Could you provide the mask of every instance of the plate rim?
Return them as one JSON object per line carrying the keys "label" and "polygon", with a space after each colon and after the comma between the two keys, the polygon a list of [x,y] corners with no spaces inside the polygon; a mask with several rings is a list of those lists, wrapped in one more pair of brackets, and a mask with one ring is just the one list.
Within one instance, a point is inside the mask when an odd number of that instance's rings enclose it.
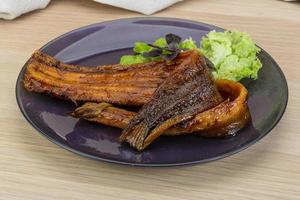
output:
{"label": "plate rim", "polygon": [[[286,94],[287,94],[284,98],[284,106],[281,106],[280,113],[274,121],[272,125],[267,129],[258,137],[252,141],[245,144],[239,148],[214,157],[194,161],[171,163],[135,163],[104,158],[94,155],[83,152],[73,148],[58,141],[51,137],[45,132],[29,117],[24,108],[21,102],[21,99],[18,95],[18,93],[21,89],[22,76],[24,72],[29,61],[29,58],[24,64],[19,72],[16,82],[15,87],[15,95],[18,106],[22,114],[26,120],[38,133],[42,135],[50,141],[60,147],[80,156],[89,158],[94,160],[123,165],[141,167],[167,167],[182,166],[198,164],[202,164],[222,159],[227,157],[238,153],[248,148],[256,143],[271,132],[279,122],[282,118],[286,110],[287,104],[288,106],[289,94],[288,84],[284,74],[280,67],[273,57],[262,48],[256,44],[261,50],[261,53],[264,53],[277,69],[280,75],[284,81],[284,89]],[[105,21],[91,24],[74,29],[63,34],[51,40],[42,46],[40,49],[41,50],[45,49],[48,45],[64,37],[69,34],[73,33],[80,30],[95,26],[103,25],[107,23],[118,22],[128,22],[136,20],[161,20],[179,22],[177,21],[205,25],[214,27],[223,30],[227,30],[212,24],[205,23],[198,21],[178,18],[160,17],[133,17],[131,18],[124,18],[112,20]]]}

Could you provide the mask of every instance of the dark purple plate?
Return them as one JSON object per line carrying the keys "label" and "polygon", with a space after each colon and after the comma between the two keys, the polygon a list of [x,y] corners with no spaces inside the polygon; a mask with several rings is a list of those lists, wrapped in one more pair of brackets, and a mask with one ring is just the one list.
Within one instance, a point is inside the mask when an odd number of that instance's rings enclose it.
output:
{"label": "dark purple plate", "polygon": [[[269,54],[262,50],[259,57],[264,66],[259,73],[259,80],[242,82],[249,89],[249,98],[248,103],[253,121],[235,136],[221,139],[210,139],[192,135],[169,137],[165,136],[161,137],[151,145],[144,152],[138,152],[124,144],[120,144],[117,139],[122,130],[69,117],[66,113],[71,111],[76,107],[73,103],[56,99],[49,96],[28,92],[24,88],[22,84],[26,63],[20,73],[16,85],[16,98],[21,111],[30,124],[42,134],[56,144],[75,153],[95,159],[122,164],[145,166],[169,166],[208,162],[234,154],[252,145],[273,129],[280,119],[284,112],[288,101],[288,90],[287,83],[283,74],[279,67]],[[198,22],[179,19],[161,18],[152,18],[148,17],[117,20],[90,25],[67,33],[51,41],[40,50],[64,62],[90,66],[117,63],[121,55],[130,53],[135,41],[142,41],[151,42],[167,33],[174,33],[184,38],[191,37],[199,42],[202,36],[213,30],[224,31],[219,27]]]}

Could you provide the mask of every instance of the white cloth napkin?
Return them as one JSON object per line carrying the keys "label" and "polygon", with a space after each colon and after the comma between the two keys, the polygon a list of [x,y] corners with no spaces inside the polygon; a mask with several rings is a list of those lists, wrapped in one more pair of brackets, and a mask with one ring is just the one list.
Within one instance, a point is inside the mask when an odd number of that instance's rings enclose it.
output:
{"label": "white cloth napkin", "polygon": [[159,11],[177,2],[181,1],[183,0],[93,0],[100,3],[101,3],[110,5],[138,12],[143,13],[141,14],[149,15]]}
{"label": "white cloth napkin", "polygon": [[[101,3],[110,5],[126,9],[142,13],[148,15],[152,14],[165,8],[173,4],[183,0],[93,0],[100,3]],[[0,0],[0,18],[7,19],[13,19],[23,14],[37,9],[41,9],[46,7],[51,0]]]}
{"label": "white cloth napkin", "polygon": [[0,0],[0,18],[7,19],[13,19],[25,13],[38,9],[45,8],[48,4],[50,0]]}

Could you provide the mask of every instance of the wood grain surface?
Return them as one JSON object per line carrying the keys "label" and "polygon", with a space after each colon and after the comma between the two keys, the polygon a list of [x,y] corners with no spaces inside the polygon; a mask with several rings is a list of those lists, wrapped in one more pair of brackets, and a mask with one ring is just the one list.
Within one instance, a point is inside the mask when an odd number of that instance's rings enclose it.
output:
{"label": "wood grain surface", "polygon": [[281,67],[287,78],[290,92],[289,103],[286,112],[278,126],[267,136],[261,141],[239,154],[214,162],[202,165],[170,168],[143,168],[129,167],[95,161],[74,154],[60,148],[43,137],[28,124],[18,109],[15,98],[15,84],[19,71],[32,52],[50,40],[68,31],[85,25],[103,21],[128,17],[143,16],[136,13],[96,3],[91,1],[53,0],[47,9],[27,14],[13,21],[0,21],[0,155],[0,200],[14,199],[31,200],[54,199],[105,199],[109,200],[118,199],[138,200],[163,199],[169,200],[196,199],[216,200],[225,199],[279,199],[300,199],[300,67],[300,2],[289,3],[276,0],[243,0],[239,1],[217,0],[186,0],[154,15],[164,17],[176,17],[190,19],[213,24],[229,29],[236,29],[248,32],[256,42],[272,55]]}

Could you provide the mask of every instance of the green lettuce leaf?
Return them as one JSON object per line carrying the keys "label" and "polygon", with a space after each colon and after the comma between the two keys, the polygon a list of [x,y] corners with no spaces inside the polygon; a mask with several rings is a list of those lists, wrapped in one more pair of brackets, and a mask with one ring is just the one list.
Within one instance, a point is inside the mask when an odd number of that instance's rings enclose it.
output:
{"label": "green lettuce leaf", "polygon": [[158,39],[152,44],[160,47],[165,47],[167,44],[166,40],[164,40],[166,39],[162,37]]}
{"label": "green lettuce leaf", "polygon": [[135,44],[133,50],[135,53],[140,54],[151,51],[153,48],[147,45],[146,43],[142,42],[135,42]]}
{"label": "green lettuce leaf", "polygon": [[180,48],[185,49],[196,49],[197,47],[197,45],[195,41],[190,37],[189,39],[186,39],[182,41],[179,45]]}
{"label": "green lettuce leaf", "polygon": [[[262,65],[257,56],[260,50],[255,44],[247,33],[236,31],[232,31],[218,32],[212,31],[202,38],[200,50],[198,49],[195,41],[191,38],[183,40],[179,45],[180,48],[185,49],[197,49],[214,64],[214,69],[213,74],[216,79],[226,79],[238,81],[244,78],[248,78],[257,79],[257,75]],[[134,46],[133,50],[136,55],[125,55],[121,57],[120,64],[126,65],[149,62],[155,60],[160,60],[160,58],[146,58],[141,55],[144,53],[153,50],[153,48],[149,46],[144,42],[136,42]],[[165,47],[167,44],[165,38],[162,37],[156,40],[153,44],[160,47]]]}
{"label": "green lettuce leaf", "polygon": [[119,63],[123,65],[127,65],[136,64],[143,63],[151,61],[151,59],[146,58],[141,55],[125,55],[120,58],[120,62]]}
{"label": "green lettuce leaf", "polygon": [[201,52],[210,60],[211,60],[215,67],[213,74],[216,79],[226,79],[238,81],[244,78],[250,78],[257,79],[257,74],[262,65],[256,56],[260,50],[255,44],[252,40],[249,35],[243,32],[236,31],[232,31],[218,32],[212,31],[202,38],[201,47]]}
{"label": "green lettuce leaf", "polygon": [[[120,62],[119,63],[123,65],[127,65],[143,63],[153,61],[160,60],[160,58],[159,57],[155,58],[145,58],[140,54],[153,50],[153,48],[148,45],[144,42],[135,42],[133,49],[133,50],[136,55],[125,55],[120,58]],[[197,48],[196,42],[190,38],[181,42],[179,46],[182,48],[188,49],[192,49]],[[159,38],[152,44],[160,47],[164,47],[167,46],[167,43],[165,38],[163,37]]]}

